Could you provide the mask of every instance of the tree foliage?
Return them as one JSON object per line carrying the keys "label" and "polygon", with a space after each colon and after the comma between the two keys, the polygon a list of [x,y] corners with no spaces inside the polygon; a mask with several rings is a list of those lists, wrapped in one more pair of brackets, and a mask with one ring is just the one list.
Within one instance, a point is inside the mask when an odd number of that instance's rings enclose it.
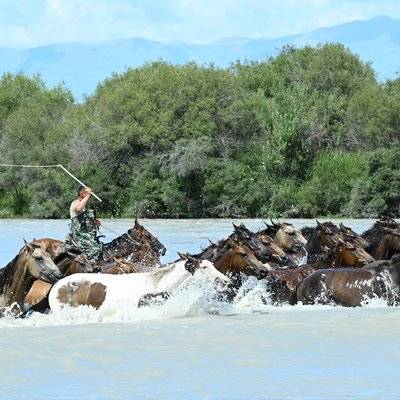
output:
{"label": "tree foliage", "polygon": [[[5,74],[0,80],[0,149],[2,162],[30,164],[63,164],[95,189],[104,200],[97,211],[108,216],[170,217],[297,216],[344,215],[355,216],[399,215],[399,191],[400,78],[383,83],[377,81],[373,69],[339,43],[298,49],[287,46],[275,57],[262,62],[237,63],[227,69],[189,64],[178,66],[159,61],[113,75],[99,84],[94,94],[78,105],[68,90],[62,86],[47,88],[39,77]],[[67,217],[70,200],[75,196],[76,187],[69,177],[55,170],[1,169],[0,174],[0,217],[25,216],[49,218]]]}

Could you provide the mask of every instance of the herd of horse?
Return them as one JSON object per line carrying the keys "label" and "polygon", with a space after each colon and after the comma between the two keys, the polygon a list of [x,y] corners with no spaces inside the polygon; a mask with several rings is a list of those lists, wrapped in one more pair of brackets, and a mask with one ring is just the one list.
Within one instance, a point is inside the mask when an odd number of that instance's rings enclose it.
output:
{"label": "herd of horse", "polygon": [[179,260],[162,266],[160,260],[166,251],[165,246],[151,233],[136,220],[133,227],[124,234],[105,245],[100,260],[90,261],[81,250],[62,241],[45,238],[26,243],[12,261],[0,271],[0,316],[6,313],[21,317],[25,317],[35,311],[42,312],[55,311],[65,307],[91,306],[99,310],[124,301],[137,307],[163,304],[174,293],[195,278],[201,277],[212,283],[219,300],[233,301],[245,279],[251,276],[259,280],[265,289],[265,300],[274,304],[336,304],[346,306],[360,306],[375,298],[383,299],[388,305],[400,305],[400,224],[391,218],[377,220],[372,227],[361,235],[342,224],[336,225],[331,222],[317,222],[316,226],[297,229],[288,222],[266,224],[260,231],[252,231],[242,224],[233,226],[233,232],[230,236],[215,243],[211,243],[198,254],[179,254]]}

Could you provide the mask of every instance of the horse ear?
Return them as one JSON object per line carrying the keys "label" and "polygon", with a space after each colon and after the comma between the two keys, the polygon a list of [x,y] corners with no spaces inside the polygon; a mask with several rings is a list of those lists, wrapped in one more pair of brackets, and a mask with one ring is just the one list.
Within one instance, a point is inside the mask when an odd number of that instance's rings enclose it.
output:
{"label": "horse ear", "polygon": [[191,255],[187,255],[187,260],[186,260],[184,265],[186,270],[193,275],[200,264],[200,260],[190,256]]}
{"label": "horse ear", "polygon": [[137,227],[140,225],[137,218],[135,218],[134,222],[134,226]]}
{"label": "horse ear", "polygon": [[229,238],[228,243],[230,246],[231,247],[232,247],[236,246],[238,242],[237,241],[235,238]]}
{"label": "horse ear", "polygon": [[33,248],[30,243],[29,243],[24,239],[23,239],[25,247],[26,247],[31,251],[33,251]]}
{"label": "horse ear", "polygon": [[322,228],[322,224],[317,220],[316,219],[317,227]]}
{"label": "horse ear", "polygon": [[178,252],[177,252],[179,256],[181,259],[182,260],[186,261],[188,259],[187,254],[182,253]]}
{"label": "horse ear", "polygon": [[277,227],[277,225],[272,219],[271,217],[270,221],[272,225],[272,227]]}

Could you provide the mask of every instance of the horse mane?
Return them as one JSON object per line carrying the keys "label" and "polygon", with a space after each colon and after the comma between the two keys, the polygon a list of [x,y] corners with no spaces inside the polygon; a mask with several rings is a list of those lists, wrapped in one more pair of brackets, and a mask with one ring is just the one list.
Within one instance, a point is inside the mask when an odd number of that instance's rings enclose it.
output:
{"label": "horse mane", "polygon": [[[162,267],[150,272],[150,276],[157,281],[161,280],[164,276],[170,273],[176,266],[176,262],[163,267]],[[183,260],[179,260],[178,262],[181,261]]]}
{"label": "horse mane", "polygon": [[306,237],[308,241],[307,245],[307,249],[309,260],[309,262],[315,262],[321,259],[321,255],[322,251],[320,244],[319,236],[320,230],[320,225],[324,228],[329,228],[335,232],[335,233],[339,233],[339,229],[336,225],[329,221],[330,222],[325,222],[314,227],[306,227],[307,231],[312,233],[309,238]]}
{"label": "horse mane", "polygon": [[366,251],[367,250],[368,251],[378,246],[381,240],[383,232],[384,227],[381,221],[376,221],[373,226],[363,233],[362,233],[361,237],[365,239],[368,243]]}
{"label": "horse mane", "polygon": [[335,232],[336,233],[340,233],[340,228],[331,221],[328,221],[321,224],[324,228],[328,228]]}
{"label": "horse mane", "polygon": [[259,235],[267,235],[271,237],[275,236],[275,235],[280,228],[280,223],[278,227],[266,224],[266,227],[263,229],[257,231],[256,233],[257,237]]}
{"label": "horse mane", "polygon": [[316,228],[315,227],[311,227],[307,226],[300,229],[301,234],[309,241],[313,234]]}
{"label": "horse mane", "polygon": [[133,240],[131,236],[126,232],[125,233],[112,240],[111,242],[107,243],[107,246],[112,246],[121,244],[123,242],[130,242],[130,244]]}
{"label": "horse mane", "polygon": [[6,266],[0,269],[0,294],[4,287],[7,283],[8,282],[10,273],[13,269],[17,261],[20,256],[20,251]]}

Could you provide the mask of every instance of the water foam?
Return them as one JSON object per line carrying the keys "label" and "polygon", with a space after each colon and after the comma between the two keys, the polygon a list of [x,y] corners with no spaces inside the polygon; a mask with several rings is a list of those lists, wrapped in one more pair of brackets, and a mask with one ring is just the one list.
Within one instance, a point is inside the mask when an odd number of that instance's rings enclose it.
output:
{"label": "water foam", "polygon": [[[300,303],[296,305],[283,304],[278,306],[273,304],[263,282],[252,278],[247,279],[240,288],[237,295],[232,303],[227,303],[217,299],[216,292],[212,284],[206,279],[199,277],[185,285],[171,296],[164,304],[139,308],[135,305],[122,302],[115,302],[110,308],[97,310],[88,306],[82,306],[77,308],[65,307],[58,311],[47,314],[33,313],[26,319],[16,319],[9,314],[0,319],[0,328],[6,327],[8,328],[53,326],[118,323],[135,323],[180,318],[187,318],[201,316],[218,315],[225,316],[241,314],[260,313],[265,314],[287,312],[310,312],[336,310],[346,308],[335,304],[321,305],[304,305]],[[389,308],[386,300],[375,297],[364,301],[363,308]]]}

